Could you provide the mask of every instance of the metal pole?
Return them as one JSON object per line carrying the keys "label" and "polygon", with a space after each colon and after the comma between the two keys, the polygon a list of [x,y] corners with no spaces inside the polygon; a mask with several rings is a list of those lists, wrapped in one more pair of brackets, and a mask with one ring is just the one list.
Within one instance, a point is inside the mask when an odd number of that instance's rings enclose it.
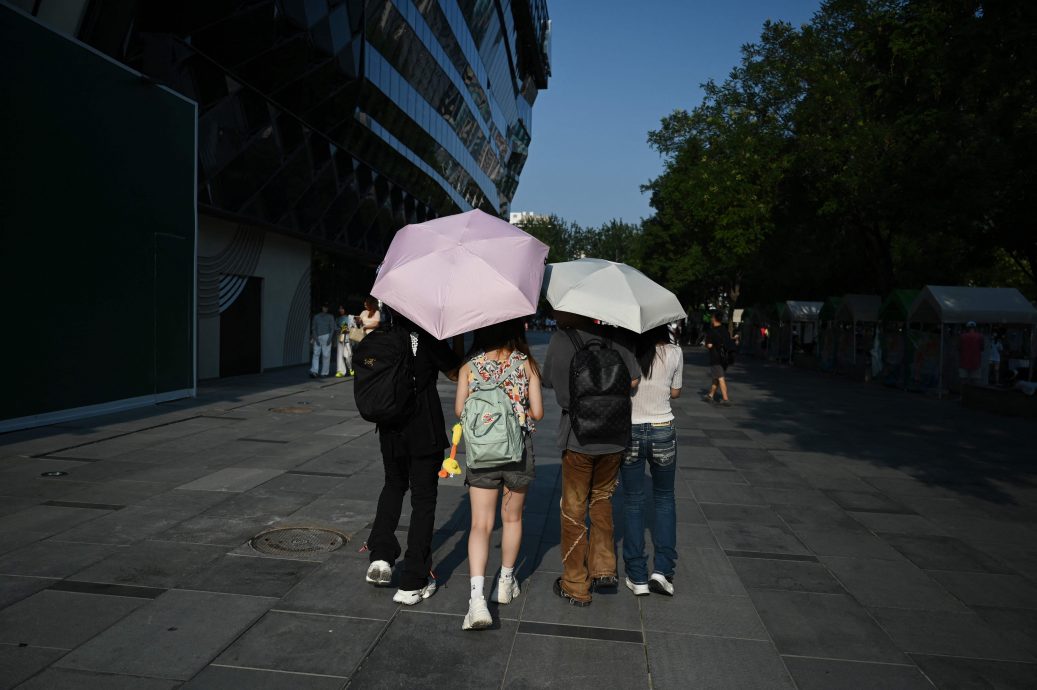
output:
{"label": "metal pole", "polygon": [[851,361],[855,368],[856,365],[856,327],[857,321],[853,319],[852,324],[852,341],[851,339],[852,347],[852,357]]}
{"label": "metal pole", "polygon": [[938,399],[942,399],[942,387],[944,363],[944,324],[941,320],[939,327],[940,331],[939,334],[939,340],[940,346],[939,351],[938,388]]}

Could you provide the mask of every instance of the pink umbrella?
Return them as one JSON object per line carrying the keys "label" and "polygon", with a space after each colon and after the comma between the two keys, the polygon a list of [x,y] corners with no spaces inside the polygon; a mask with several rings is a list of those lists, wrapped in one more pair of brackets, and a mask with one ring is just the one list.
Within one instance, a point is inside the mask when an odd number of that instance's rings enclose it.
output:
{"label": "pink umbrella", "polygon": [[498,218],[477,210],[406,226],[397,232],[385,256],[371,293],[438,339],[442,339],[507,320],[532,314],[536,311],[548,250],[546,245],[522,230]]}

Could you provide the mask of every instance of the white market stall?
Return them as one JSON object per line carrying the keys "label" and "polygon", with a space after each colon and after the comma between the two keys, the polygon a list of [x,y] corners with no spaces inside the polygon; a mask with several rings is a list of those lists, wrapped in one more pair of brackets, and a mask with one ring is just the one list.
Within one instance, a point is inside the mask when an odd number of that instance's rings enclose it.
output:
{"label": "white market stall", "polygon": [[945,326],[965,324],[970,321],[985,325],[1025,325],[1032,329],[1037,323],[1037,310],[1016,288],[965,287],[959,286],[927,286],[920,291],[911,306],[907,317],[908,323],[939,324],[938,390],[942,393],[944,380]]}
{"label": "white market stall", "polygon": [[835,322],[851,323],[850,365],[856,366],[858,362],[857,354],[858,344],[857,332],[859,326],[871,327],[864,332],[862,340],[870,347],[882,302],[878,295],[858,294],[848,294],[843,296],[834,318]]}
{"label": "white market stall", "polygon": [[798,328],[800,344],[813,343],[817,340],[818,331],[818,319],[824,303],[819,301],[789,300],[778,304],[778,314],[782,327],[782,336],[786,335],[784,326],[788,326],[788,340],[787,344],[789,355],[788,361],[791,365],[793,358],[795,336]]}

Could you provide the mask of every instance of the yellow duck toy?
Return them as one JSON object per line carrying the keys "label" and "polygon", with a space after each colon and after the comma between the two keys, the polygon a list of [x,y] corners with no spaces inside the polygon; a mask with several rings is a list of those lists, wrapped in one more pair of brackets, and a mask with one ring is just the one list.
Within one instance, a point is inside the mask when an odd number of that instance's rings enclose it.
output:
{"label": "yellow duck toy", "polygon": [[452,427],[452,445],[449,457],[443,461],[441,469],[437,475],[441,478],[445,478],[461,474],[461,469],[456,459],[456,453],[462,434],[462,425],[459,422]]}

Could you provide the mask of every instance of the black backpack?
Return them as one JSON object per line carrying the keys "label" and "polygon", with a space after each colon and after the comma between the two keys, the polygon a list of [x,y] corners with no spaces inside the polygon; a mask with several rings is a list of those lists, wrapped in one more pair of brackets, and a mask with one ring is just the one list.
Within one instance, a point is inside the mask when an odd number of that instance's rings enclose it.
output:
{"label": "black backpack", "polygon": [[631,375],[619,352],[611,347],[611,341],[596,338],[584,344],[579,334],[567,329],[567,334],[576,349],[570,364],[569,381],[570,403],[567,411],[577,440],[581,445],[596,444],[606,444],[627,447],[629,439],[631,422]]}
{"label": "black backpack", "polygon": [[722,366],[726,368],[734,364],[735,360],[735,350],[731,347],[732,343],[729,341],[718,346],[718,355],[721,361]]}
{"label": "black backpack", "polygon": [[414,411],[416,397],[415,388],[414,357],[409,333],[402,329],[384,329],[379,328],[366,335],[355,349],[353,360],[355,372],[354,395],[358,410],[365,420],[381,424],[389,424],[403,420]]}

